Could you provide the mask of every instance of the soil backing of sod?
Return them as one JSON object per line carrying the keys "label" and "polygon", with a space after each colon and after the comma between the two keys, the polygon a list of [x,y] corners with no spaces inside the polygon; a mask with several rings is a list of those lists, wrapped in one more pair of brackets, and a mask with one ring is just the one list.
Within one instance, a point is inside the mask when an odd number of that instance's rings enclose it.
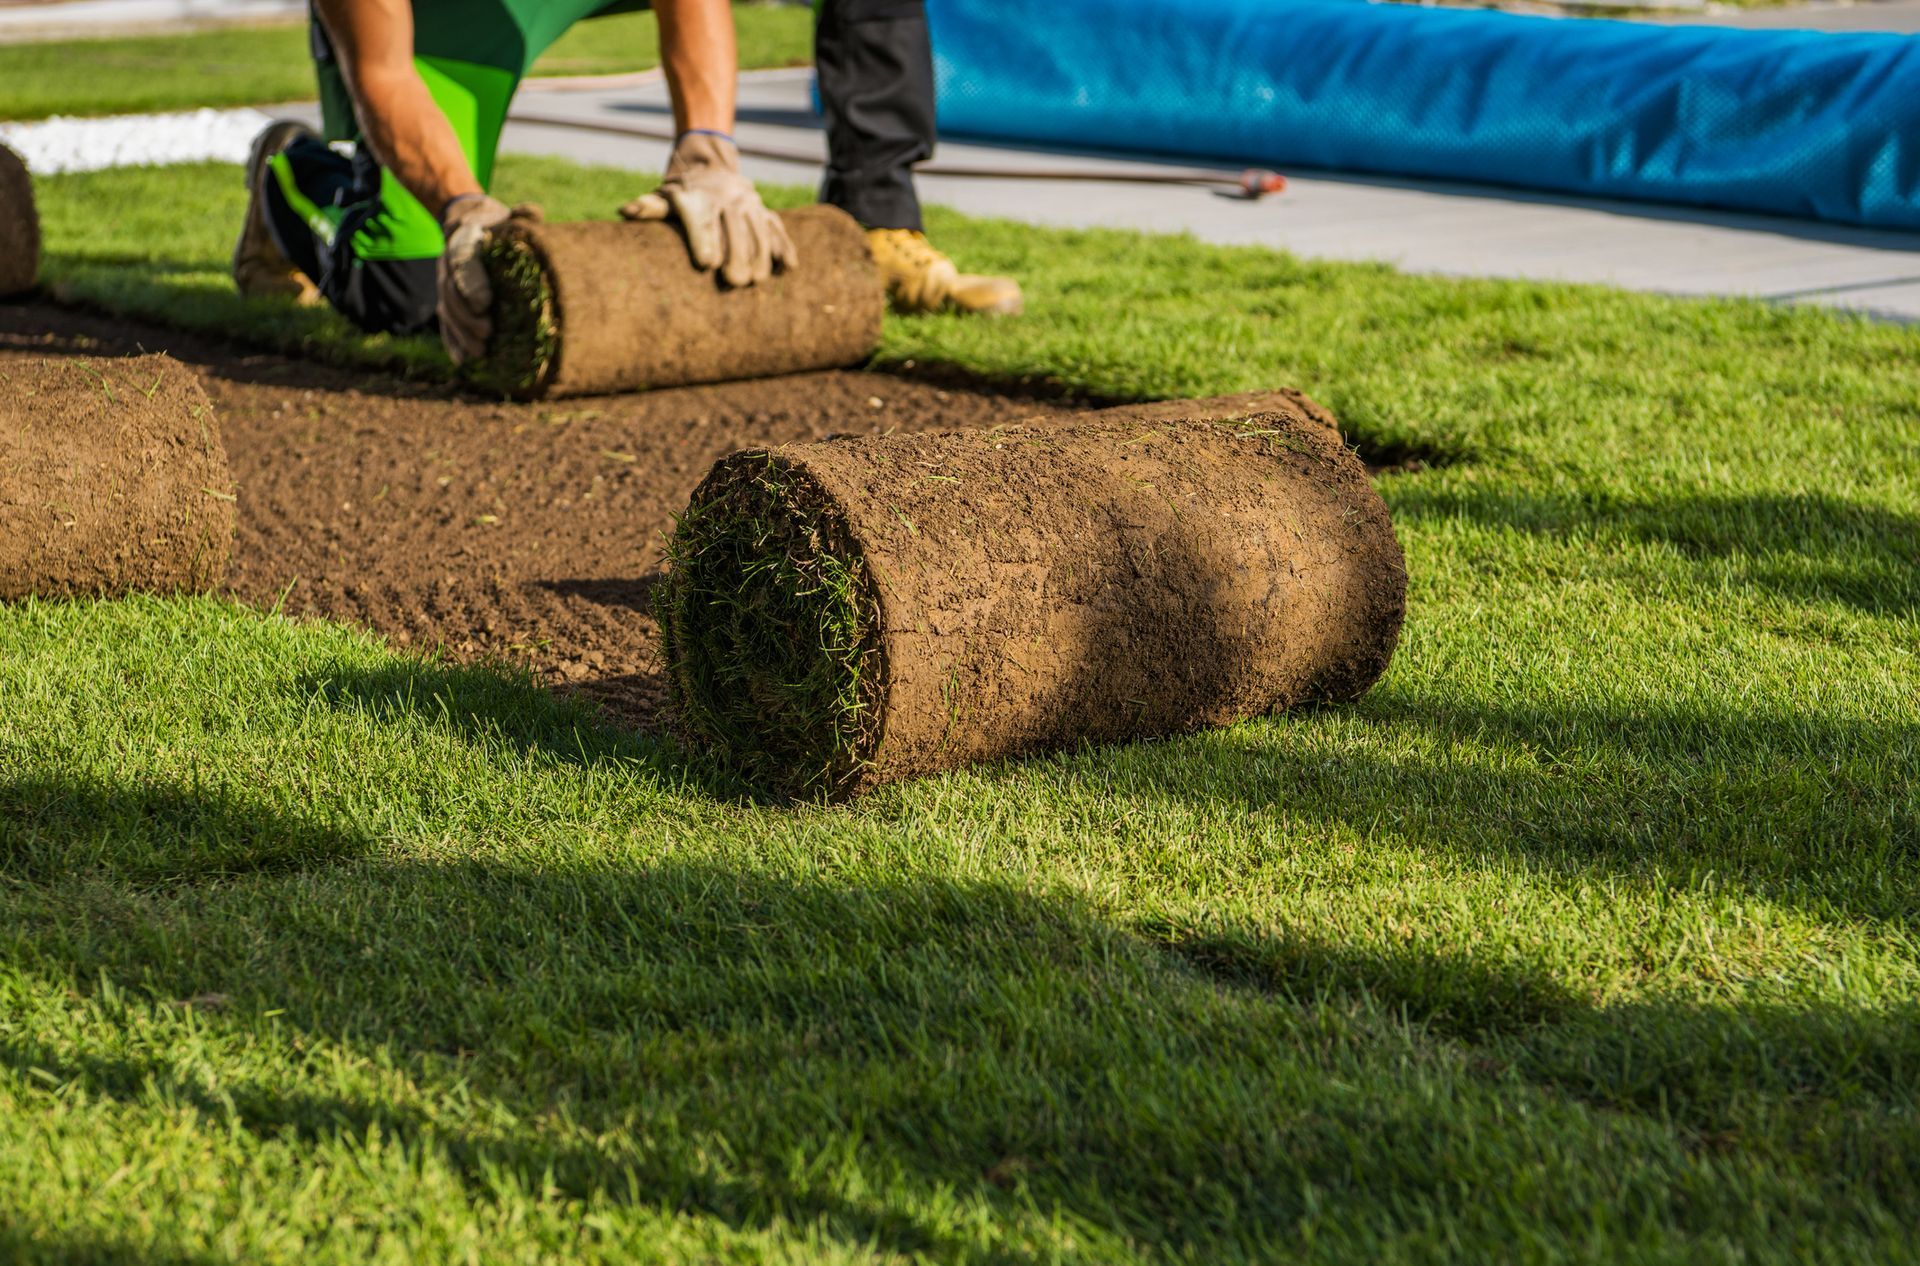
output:
{"label": "soil backing of sod", "polygon": [[235,531],[235,497],[216,415],[195,371],[162,354],[128,358],[12,356],[0,362],[0,599],[113,595],[133,591],[204,591],[224,580]]}
{"label": "soil backing of sod", "polygon": [[21,158],[5,146],[0,144],[0,297],[21,294],[33,288],[37,281],[40,252],[40,230],[30,174]]}
{"label": "soil backing of sod", "polygon": [[1407,570],[1386,509],[1362,465],[1318,407],[1293,394],[1120,407],[1066,421],[930,434],[851,438],[740,453],[720,461],[696,491],[668,546],[670,569],[659,600],[665,659],[686,729],[754,784],[781,796],[843,797],[885,781],[1075,744],[1178,733],[1313,701],[1351,700],[1385,672],[1404,617]]}
{"label": "soil backing of sod", "polygon": [[858,224],[835,207],[811,206],[779,213],[794,243],[797,260],[765,282],[742,288],[727,287],[715,273],[695,270],[679,230],[662,223],[593,222],[553,223],[517,217],[493,235],[483,257],[493,286],[493,333],[486,356],[467,370],[475,386],[521,400],[625,392],[843,367],[865,361],[879,341],[885,293]]}
{"label": "soil backing of sod", "polygon": [[322,617],[371,629],[401,648],[458,662],[494,662],[525,667],[542,683],[598,703],[616,723],[652,733],[665,729],[666,692],[651,605],[667,533],[704,473],[729,452],[843,435],[987,426],[1070,412],[1075,404],[874,373],[832,372],[551,403],[476,400],[446,387],[325,366],[180,332],[34,302],[0,305],[0,374],[54,355],[126,356],[163,348],[195,369],[217,410],[236,485],[238,524],[227,588],[239,600],[294,617]]}

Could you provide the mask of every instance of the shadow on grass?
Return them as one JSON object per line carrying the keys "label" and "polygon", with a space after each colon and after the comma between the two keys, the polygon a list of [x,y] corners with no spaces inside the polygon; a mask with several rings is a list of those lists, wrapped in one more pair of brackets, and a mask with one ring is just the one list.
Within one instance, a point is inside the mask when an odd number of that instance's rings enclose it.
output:
{"label": "shadow on grass", "polygon": [[[1399,837],[1438,854],[1491,859],[1519,856],[1552,871],[1625,877],[1640,883],[1730,883],[1821,917],[1907,923],[1920,915],[1920,724],[1881,726],[1804,714],[1711,714],[1673,707],[1618,710],[1569,705],[1546,708],[1471,706],[1400,694],[1388,686],[1355,704],[1346,723],[1365,730],[1343,740],[1337,715],[1324,737],[1212,732],[1165,743],[1062,755],[1051,759],[1073,784],[1114,793],[1281,811],[1293,817],[1340,824],[1364,836],[1388,822]],[[1297,716],[1281,726],[1314,724]]]}
{"label": "shadow on grass", "polygon": [[133,1240],[66,1228],[49,1228],[12,1211],[0,1202],[0,1260],[15,1266],[198,1266],[212,1266],[232,1260],[225,1256],[172,1250]]}
{"label": "shadow on grass", "polygon": [[[1459,1190],[1491,1190],[1525,1173],[1531,1219],[1579,1235],[1600,1203],[1676,1233],[1751,1236],[1784,1190],[1821,1192],[1813,1222],[1920,1216],[1914,1121],[1920,1023],[1911,1011],[1589,1004],[1528,963],[1485,963],[1412,947],[1388,955],[1278,939],[1237,927],[1131,926],[1082,901],[987,881],[921,875],[851,882],[763,868],[747,855],[737,863],[673,860],[546,864],[353,860],[298,873],[186,885],[159,901],[135,887],[38,869],[1,894],[13,967],[91,993],[104,977],[160,1003],[218,994],[224,1003],[197,1016],[193,1054],[175,1059],[164,1042],[46,1045],[19,1024],[0,1045],[0,1067],[134,1103],[183,1103],[219,1127],[350,1147],[372,1133],[441,1159],[479,1201],[498,1200],[502,1174],[527,1189],[707,1213],[738,1227],[817,1226],[855,1247],[956,1258],[977,1250],[982,1216],[1009,1233],[986,1257],[1038,1261],[1033,1239],[1058,1221],[1205,1259],[1269,1257],[1311,1225],[1326,1234],[1408,1235],[1439,1217],[1469,1239],[1502,1233],[1498,1202],[1458,1202]],[[155,857],[115,875],[163,870],[220,815],[240,816],[250,837],[303,836],[300,816],[77,782],[42,797],[122,813],[117,848]],[[328,1052],[405,1071],[408,1096],[393,1100],[339,1089]],[[94,834],[77,811],[42,829],[44,847],[85,849]],[[1739,1171],[1693,1170],[1703,1145],[1747,1153]],[[214,1086],[203,1062],[227,1039],[239,1045]],[[955,1217],[924,1212],[948,1197],[973,1212]],[[286,1063],[259,1063],[265,1032]]]}
{"label": "shadow on grass", "polygon": [[[381,724],[425,722],[448,727],[480,746],[532,752],[568,764],[620,763],[643,768],[668,788],[723,800],[750,800],[753,792],[734,775],[673,737],[667,717],[626,709],[621,718],[636,728],[619,728],[581,702],[543,687],[523,669],[508,665],[461,665],[419,660],[397,660],[372,669],[344,662],[302,676],[294,682],[297,693]],[[590,698],[597,689],[632,693],[652,684],[649,678],[616,678],[584,684]]]}
{"label": "shadow on grass", "polygon": [[1216,922],[1184,923],[1162,918],[1140,926],[1141,933],[1211,980],[1304,1005],[1342,995],[1384,1008],[1411,1024],[1472,1046],[1467,1068],[1493,1082],[1520,1080],[1601,1109],[1639,1114],[1673,1124],[1687,1147],[1734,1151],[1746,1136],[1781,1127],[1790,1135],[1829,1129],[1828,1148],[1880,1199],[1913,1205],[1920,1193],[1920,1002],[1874,1010],[1822,1004],[1755,1003],[1717,1007],[1677,999],[1593,1005],[1541,969],[1414,946],[1387,948],[1341,946]]}
{"label": "shadow on grass", "polygon": [[1139,934],[1201,974],[1230,988],[1255,990],[1303,1004],[1333,996],[1362,997],[1422,1028],[1505,1055],[1529,1075],[1604,1106],[1680,1116],[1705,1126],[1747,1090],[1786,1096],[1912,1098],[1920,1082],[1920,1002],[1883,1010],[1771,1003],[1719,1008],[1681,1001],[1595,1005],[1538,967],[1410,945],[1390,948],[1333,945],[1304,936],[1279,935],[1219,920],[1180,921],[1161,916],[1134,925]]}
{"label": "shadow on grass", "polygon": [[1302,1001],[1331,996],[1359,996],[1435,1033],[1458,1040],[1479,1041],[1559,1021],[1586,1005],[1575,993],[1543,971],[1508,962],[1439,955],[1425,948],[1384,949],[1329,945],[1309,937],[1269,933],[1212,920],[1189,920],[1157,915],[1135,922],[1133,930],[1197,972],[1228,987],[1254,989]]}
{"label": "shadow on grass", "polygon": [[59,778],[26,778],[0,783],[0,873],[32,882],[48,882],[65,875],[91,873],[144,883],[164,883],[293,870],[362,855],[367,843],[355,834],[319,820],[282,816],[217,789],[155,785],[106,788]]}
{"label": "shadow on grass", "polygon": [[1669,544],[1688,558],[1738,560],[1750,584],[1800,601],[1846,603],[1868,613],[1899,616],[1920,613],[1920,516],[1855,504],[1826,494],[1796,493],[1674,495],[1633,501],[1607,496],[1582,497],[1533,494],[1505,489],[1440,489],[1413,486],[1396,489],[1392,504],[1397,517],[1459,517],[1552,537],[1610,538]]}

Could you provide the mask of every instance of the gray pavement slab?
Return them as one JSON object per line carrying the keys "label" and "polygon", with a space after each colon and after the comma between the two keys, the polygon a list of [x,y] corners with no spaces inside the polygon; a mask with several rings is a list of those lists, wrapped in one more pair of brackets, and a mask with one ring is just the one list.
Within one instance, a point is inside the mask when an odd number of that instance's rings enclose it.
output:
{"label": "gray pavement slab", "polygon": [[1709,12],[1679,15],[1661,15],[1652,19],[1680,24],[1689,23],[1723,25],[1759,29],[1804,29],[1837,32],[1874,32],[1904,34],[1920,33],[1920,0],[1867,0],[1861,3],[1804,4],[1752,9],[1720,8]]}

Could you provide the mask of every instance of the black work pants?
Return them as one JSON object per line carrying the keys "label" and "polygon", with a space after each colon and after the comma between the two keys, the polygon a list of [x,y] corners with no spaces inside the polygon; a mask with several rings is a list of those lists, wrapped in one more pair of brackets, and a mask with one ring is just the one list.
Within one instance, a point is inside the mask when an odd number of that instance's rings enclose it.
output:
{"label": "black work pants", "polygon": [[921,212],[913,184],[912,165],[931,157],[936,137],[933,67],[923,0],[818,0],[814,61],[828,137],[829,156],[820,200],[848,212],[865,227],[921,229]]}

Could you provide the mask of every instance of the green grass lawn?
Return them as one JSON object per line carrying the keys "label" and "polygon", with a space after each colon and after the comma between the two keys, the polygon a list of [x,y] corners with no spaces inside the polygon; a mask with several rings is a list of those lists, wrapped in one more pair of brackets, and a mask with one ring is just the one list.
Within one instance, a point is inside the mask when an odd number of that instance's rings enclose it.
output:
{"label": "green grass lawn", "polygon": [[[238,27],[171,35],[0,45],[0,119],[32,119],[55,115],[98,115],[308,100],[316,93],[305,22],[294,25]],[[571,30],[534,65],[534,76],[620,73],[654,67],[659,61],[656,20],[650,12],[596,18]],[[808,9],[741,3],[734,8],[743,68],[804,64],[811,60],[812,20]]]}
{"label": "green grass lawn", "polygon": [[[1031,310],[1021,321],[893,320],[883,355],[1053,378],[1107,394],[1179,395],[1294,383],[1335,406],[1362,449],[1434,463],[1381,479],[1412,573],[1406,637],[1389,675],[1360,705],[1247,723],[1219,733],[979,769],[889,789],[843,810],[755,808],[713,796],[703,765],[664,743],[618,734],[511,674],[417,660],[355,632],[192,599],[0,608],[0,1259],[169,1262],[556,1261],[1913,1261],[1920,1182],[1920,336],[1818,312],[1553,285],[1437,280],[1133,233],[1048,231],[936,213],[934,234],[969,267],[1018,273]],[[73,299],[431,374],[443,364],[426,345],[366,343],[323,316],[229,298],[222,269],[243,194],[233,167],[45,179],[49,280]],[[507,159],[506,197],[541,196],[555,216],[604,215],[634,191],[632,174]]]}

